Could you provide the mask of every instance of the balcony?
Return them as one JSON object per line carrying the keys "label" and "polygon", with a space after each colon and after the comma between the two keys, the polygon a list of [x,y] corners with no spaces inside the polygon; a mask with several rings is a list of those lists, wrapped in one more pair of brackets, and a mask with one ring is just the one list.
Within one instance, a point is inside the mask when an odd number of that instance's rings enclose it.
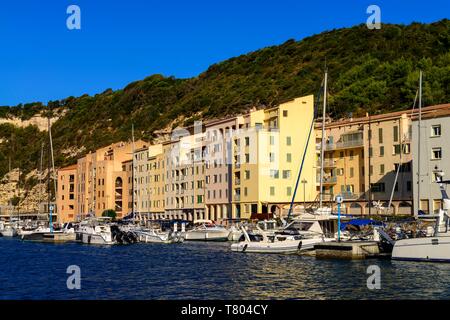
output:
{"label": "balcony", "polygon": [[[324,177],[323,180],[323,185],[332,185],[337,183],[337,177],[335,176],[331,177]],[[320,176],[317,176],[316,181],[318,183],[320,183]]]}
{"label": "balcony", "polygon": [[240,201],[240,194],[235,194],[234,197],[234,201]]}
{"label": "balcony", "polygon": [[356,139],[358,140],[354,140],[342,142],[338,142],[334,144],[328,143],[327,142],[324,146],[326,151],[336,150],[343,149],[357,148],[362,147],[364,146],[364,142],[363,139]]}
{"label": "balcony", "polygon": [[237,179],[236,177],[235,181],[235,185],[240,185],[240,179]]}
{"label": "balcony", "polygon": [[[335,168],[337,165],[337,161],[333,159],[325,159],[323,164],[324,168]],[[319,160],[316,162],[316,166],[320,168],[321,166],[321,161]]]}
{"label": "balcony", "polygon": [[344,192],[340,192],[339,195],[341,195],[343,197],[344,201],[347,200],[356,200],[362,198],[364,195],[364,193],[355,193],[348,191]]}

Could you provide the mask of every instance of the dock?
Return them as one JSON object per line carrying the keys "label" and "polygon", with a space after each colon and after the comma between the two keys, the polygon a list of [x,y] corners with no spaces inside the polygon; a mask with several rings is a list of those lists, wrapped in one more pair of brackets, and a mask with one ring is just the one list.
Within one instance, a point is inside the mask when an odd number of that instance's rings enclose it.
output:
{"label": "dock", "polygon": [[337,241],[333,242],[329,242],[315,245],[314,247],[316,254],[316,258],[321,259],[337,259],[358,260],[370,258],[380,257],[384,257],[387,255],[380,252],[378,242],[374,241],[342,241],[340,242]]}

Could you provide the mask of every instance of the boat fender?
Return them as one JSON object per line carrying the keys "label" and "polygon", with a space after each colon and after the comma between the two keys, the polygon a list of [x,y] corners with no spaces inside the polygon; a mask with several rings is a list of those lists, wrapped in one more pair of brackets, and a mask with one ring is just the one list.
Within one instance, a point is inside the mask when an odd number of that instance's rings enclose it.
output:
{"label": "boat fender", "polygon": [[242,252],[245,252],[248,246],[248,244],[245,244],[243,248]]}
{"label": "boat fender", "polygon": [[298,250],[301,250],[302,245],[302,241],[300,241],[298,245]]}

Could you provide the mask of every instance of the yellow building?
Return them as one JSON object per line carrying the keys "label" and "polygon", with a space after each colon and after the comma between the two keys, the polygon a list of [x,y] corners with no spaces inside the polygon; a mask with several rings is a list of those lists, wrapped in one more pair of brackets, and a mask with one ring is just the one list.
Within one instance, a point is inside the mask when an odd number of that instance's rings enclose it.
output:
{"label": "yellow building", "polygon": [[292,100],[277,107],[263,110],[253,111],[243,117],[243,122],[234,135],[233,155],[234,157],[232,181],[233,191],[233,217],[249,218],[260,214],[264,216],[268,214],[286,215],[293,196],[303,154],[306,150],[303,168],[300,178],[303,183],[298,186],[295,202],[312,201],[316,196],[316,182],[314,132],[308,138],[314,115],[314,106],[313,96],[311,95]]}

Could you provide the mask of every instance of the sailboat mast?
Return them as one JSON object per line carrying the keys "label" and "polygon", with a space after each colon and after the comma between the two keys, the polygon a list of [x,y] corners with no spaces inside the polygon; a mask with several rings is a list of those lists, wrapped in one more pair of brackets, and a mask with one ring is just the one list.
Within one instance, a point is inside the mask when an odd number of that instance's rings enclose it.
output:
{"label": "sailboat mast", "polygon": [[132,210],[133,222],[135,219],[134,215],[135,213],[135,150],[134,131],[134,124],[132,124]]}
{"label": "sailboat mast", "polygon": [[[418,209],[420,209],[420,198],[421,192],[420,194],[421,174],[421,160],[420,162],[421,156],[421,130],[422,124],[421,126],[422,116],[422,70],[420,70],[419,77],[419,110],[418,131],[418,155],[419,155],[417,160],[418,162],[418,169],[417,174],[418,178],[417,193]],[[419,214],[415,211],[415,215]]]}
{"label": "sailboat mast", "polygon": [[320,179],[319,204],[319,208],[321,208],[323,204],[323,191],[324,161],[324,150],[325,128],[326,107],[327,99],[327,77],[328,73],[326,69],[325,73],[324,82],[324,90],[323,105],[322,126],[321,148],[321,152],[320,159],[321,162],[320,167]]}
{"label": "sailboat mast", "polygon": [[[52,142],[51,123],[50,116],[49,114],[48,121],[48,126],[49,138],[51,161],[51,167],[53,179],[53,183],[54,191],[55,197],[57,192],[56,179],[56,174],[54,160],[53,144]],[[51,195],[50,190],[49,191],[49,195]],[[56,216],[56,221],[58,221],[58,219]]]}
{"label": "sailboat mast", "polygon": [[42,200],[42,184],[43,166],[43,156],[44,142],[42,142],[41,147],[40,163],[39,170],[39,192],[38,209],[38,213],[40,213],[40,208]]}

